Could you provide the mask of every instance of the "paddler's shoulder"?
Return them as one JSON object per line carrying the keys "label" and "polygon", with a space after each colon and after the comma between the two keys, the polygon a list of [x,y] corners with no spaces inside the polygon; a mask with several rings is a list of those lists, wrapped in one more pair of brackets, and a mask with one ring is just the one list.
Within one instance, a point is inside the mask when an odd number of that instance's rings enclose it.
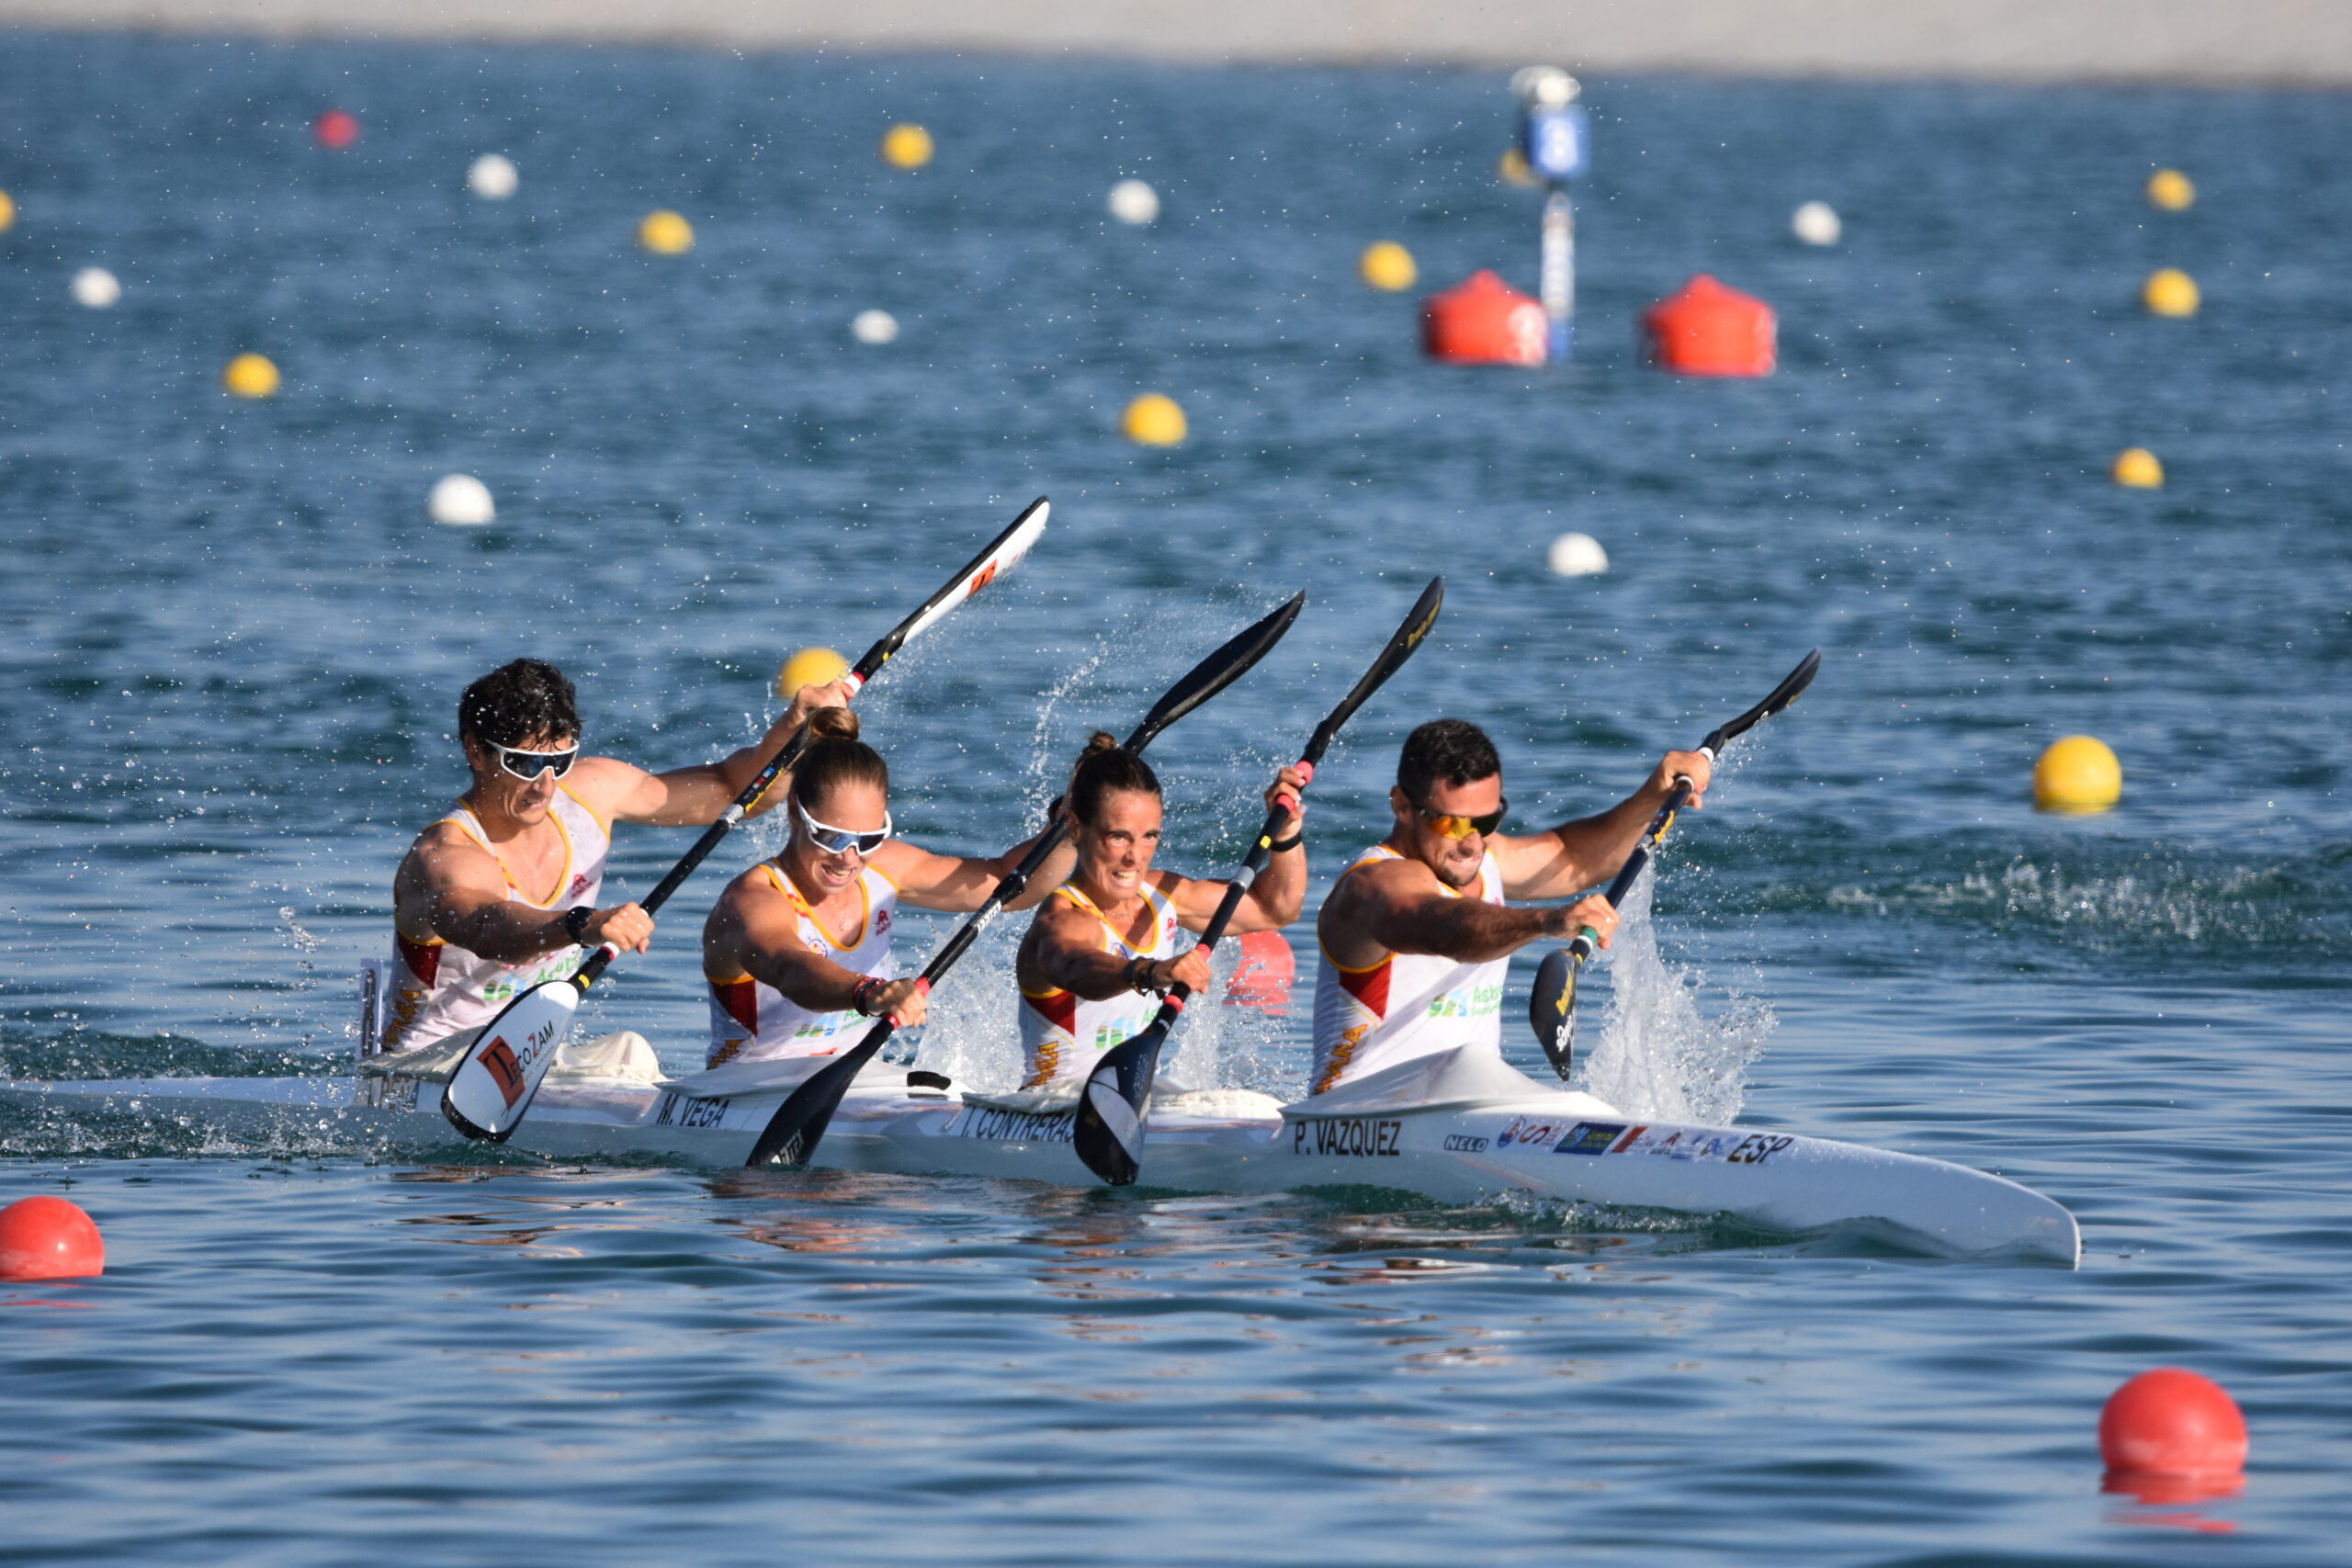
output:
{"label": "paddler's shoulder", "polygon": [[1422,897],[1443,889],[1434,872],[1419,860],[1386,852],[1385,844],[1361,856],[1341,873],[1324,906],[1326,918],[1337,912],[1343,919],[1351,908],[1365,901],[1379,901]]}
{"label": "paddler's shoulder", "polygon": [[614,821],[641,783],[650,776],[644,770],[616,758],[582,755],[560,782],[560,786],[606,825]]}

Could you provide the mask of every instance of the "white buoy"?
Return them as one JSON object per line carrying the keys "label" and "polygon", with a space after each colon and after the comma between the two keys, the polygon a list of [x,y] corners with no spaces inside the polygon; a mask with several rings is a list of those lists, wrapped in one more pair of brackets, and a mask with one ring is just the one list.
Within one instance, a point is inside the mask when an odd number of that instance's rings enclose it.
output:
{"label": "white buoy", "polygon": [[876,345],[890,344],[899,336],[899,325],[889,313],[876,308],[860,311],[851,322],[851,333],[860,343]]}
{"label": "white buoy", "polygon": [[495,153],[486,153],[477,158],[470,165],[468,175],[468,186],[476,195],[488,199],[502,200],[511,197],[518,188],[519,175],[515,165],[504,156]]}
{"label": "white buoy", "polygon": [[495,507],[491,492],[477,478],[463,474],[450,474],[438,480],[432,489],[428,502],[429,514],[435,523],[458,525],[484,525],[495,520]]}
{"label": "white buoy", "polygon": [[1792,219],[1792,231],[1798,239],[1806,243],[1820,246],[1833,245],[1838,242],[1842,233],[1842,222],[1837,211],[1824,201],[1813,200],[1804,203],[1795,209]]}
{"label": "white buoy", "polygon": [[1146,225],[1154,221],[1160,212],[1160,200],[1153,187],[1140,179],[1129,178],[1119,182],[1108,192],[1107,206],[1113,216],[1122,221],[1135,225]]}
{"label": "white buoy", "polygon": [[1600,543],[1588,534],[1570,532],[1560,536],[1552,542],[1548,553],[1548,565],[1554,573],[1566,578],[1604,573],[1608,569],[1609,561],[1605,551]]}
{"label": "white buoy", "polygon": [[80,304],[90,309],[107,309],[117,303],[121,296],[121,287],[114,275],[103,268],[92,266],[80,269],[71,280],[72,297]]}

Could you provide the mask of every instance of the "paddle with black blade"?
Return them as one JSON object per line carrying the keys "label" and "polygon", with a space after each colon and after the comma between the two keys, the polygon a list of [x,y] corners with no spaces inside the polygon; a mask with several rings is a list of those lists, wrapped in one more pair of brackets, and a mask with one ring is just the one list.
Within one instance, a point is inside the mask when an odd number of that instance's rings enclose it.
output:
{"label": "paddle with black blade", "polygon": [[[444,1089],[441,1104],[445,1118],[468,1139],[503,1143],[521,1122],[568,1032],[582,998],[619,952],[610,943],[600,945],[571,977],[542,983],[514,998],[481,1032]],[[870,649],[842,679],[853,695],[910,640],[927,631],[1026,554],[1045,528],[1050,507],[1043,496],[1029,505],[1012,525],[910,615]],[[639,905],[649,916],[658,910],[799,755],[808,735],[805,728],[786,743]]]}
{"label": "paddle with black blade", "polygon": [[[1575,1021],[1574,1008],[1577,983],[1583,964],[1593,954],[1599,933],[1588,926],[1578,931],[1568,946],[1547,954],[1539,967],[1530,1005],[1530,1021],[1545,1053],[1563,1082],[1570,1077]],[[1790,705],[1812,682],[1821,660],[1818,649],[1810,652],[1764,700],[1708,735],[1699,750],[1713,761],[1729,741]],[[1678,781],[1605,894],[1611,906],[1621,908],[1692,789],[1686,777]]]}
{"label": "paddle with black blade", "polygon": [[[895,1018],[879,1019],[858,1043],[796,1087],[775,1113],[746,1158],[746,1167],[808,1164],[851,1082],[896,1032]],[[1169,690],[1124,742],[1127,750],[1140,752],[1154,738],[1244,674],[1282,639],[1304,605],[1303,592],[1216,650]],[[1067,815],[1056,817],[1014,869],[999,881],[987,900],[934,955],[919,978],[926,992],[971,948],[983,929],[1013,899],[1069,830]]]}
{"label": "paddle with black blade", "polygon": [[[1088,1077],[1074,1123],[1074,1148],[1090,1170],[1113,1186],[1133,1185],[1139,1175],[1145,1117],[1160,1053],[1189,997],[1189,987],[1181,982],[1171,988],[1150,1023],[1142,1032],[1106,1051]],[[1315,729],[1302,755],[1301,767],[1310,774],[1347,721],[1412,655],[1436,623],[1443,600],[1443,578],[1433,579],[1371,668]],[[1199,940],[1202,949],[1214,949],[1257,875],[1270,858],[1274,835],[1295,802],[1270,812],[1244,862],[1240,874],[1232,881]]]}

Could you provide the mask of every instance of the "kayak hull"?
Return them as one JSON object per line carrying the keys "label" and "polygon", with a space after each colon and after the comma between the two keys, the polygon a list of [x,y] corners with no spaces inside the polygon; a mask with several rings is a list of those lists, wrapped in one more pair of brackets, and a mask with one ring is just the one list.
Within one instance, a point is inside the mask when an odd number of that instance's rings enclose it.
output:
{"label": "kayak hull", "polygon": [[[2079,1227],[2064,1206],[2015,1182],[1947,1162],[1771,1130],[1640,1122],[1585,1093],[1553,1092],[1472,1102],[1317,1114],[1213,1115],[1155,1112],[1148,1130],[1143,1183],[1148,1189],[1238,1193],[1380,1188],[1458,1205],[1517,1197],[1543,1203],[1724,1217],[1765,1233],[1795,1235],[1838,1228],[1881,1230],[1903,1245],[1948,1256],[2004,1256],[2072,1267],[2079,1259]],[[339,1078],[188,1078],[70,1082],[0,1081],[0,1102],[63,1116],[123,1115],[165,1120],[277,1147],[356,1147],[412,1156],[458,1148],[439,1111],[437,1085]],[[1070,1113],[1017,1110],[896,1083],[897,1074],[868,1074],[843,1099],[814,1163],[845,1170],[1022,1179],[1070,1187],[1100,1185],[1073,1152]],[[691,1096],[635,1080],[553,1083],[544,1087],[505,1148],[565,1160],[651,1159],[737,1168],[787,1090],[771,1087],[727,1096]]]}

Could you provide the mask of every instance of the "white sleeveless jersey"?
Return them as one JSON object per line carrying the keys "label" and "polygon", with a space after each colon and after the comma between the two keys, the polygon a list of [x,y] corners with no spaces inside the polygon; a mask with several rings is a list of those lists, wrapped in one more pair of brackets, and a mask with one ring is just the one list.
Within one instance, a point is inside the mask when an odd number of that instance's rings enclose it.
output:
{"label": "white sleeveless jersey", "polygon": [[[875,1021],[851,1009],[830,1012],[812,1012],[756,978],[747,976],[724,981],[708,976],[710,1036],[706,1066],[716,1067],[730,1062],[829,1055],[854,1042]],[[861,976],[891,978],[890,947],[899,889],[888,877],[869,864],[861,870],[860,887],[865,909],[855,939],[843,945],[818,918],[791,879],[772,860],[758,867],[797,912],[798,938],[807,948]]]}
{"label": "white sleeveless jersey", "polygon": [[[1324,950],[1317,987],[1313,1024],[1314,1060],[1310,1093],[1319,1093],[1418,1057],[1466,1045],[1481,1045],[1500,1056],[1500,1003],[1510,958],[1473,964],[1430,954],[1394,953],[1372,966],[1355,971],[1340,965]],[[1478,896],[1487,903],[1503,904],[1501,872],[1491,852],[1480,863]],[[1403,858],[1383,844],[1365,852],[1348,870],[1378,861]]]}
{"label": "white sleeveless jersey", "polygon": [[[1066,990],[1053,987],[1039,995],[1022,990],[1018,1021],[1024,1055],[1023,1089],[1040,1088],[1056,1081],[1082,1077],[1106,1050],[1146,1028],[1161,1003],[1152,993],[1126,992],[1102,1001],[1085,1000]],[[1093,915],[1101,927],[1103,951],[1125,959],[1173,957],[1181,925],[1171,902],[1147,878],[1139,892],[1154,916],[1150,938],[1144,946],[1131,946],[1091,900],[1075,887],[1065,885],[1053,895]]]}
{"label": "white sleeveless jersey", "polygon": [[[413,942],[397,930],[380,1050],[390,1053],[428,1045],[454,1032],[484,1025],[515,997],[539,984],[572,975],[582,960],[582,949],[573,944],[508,965],[433,938]],[[508,900],[551,911],[596,903],[610,846],[609,828],[587,807],[559,784],[548,812],[566,845],[566,866],[554,897],[543,905],[526,897],[509,874],[505,878]],[[495,859],[497,853],[475,813],[460,804],[440,821],[452,823]]]}

